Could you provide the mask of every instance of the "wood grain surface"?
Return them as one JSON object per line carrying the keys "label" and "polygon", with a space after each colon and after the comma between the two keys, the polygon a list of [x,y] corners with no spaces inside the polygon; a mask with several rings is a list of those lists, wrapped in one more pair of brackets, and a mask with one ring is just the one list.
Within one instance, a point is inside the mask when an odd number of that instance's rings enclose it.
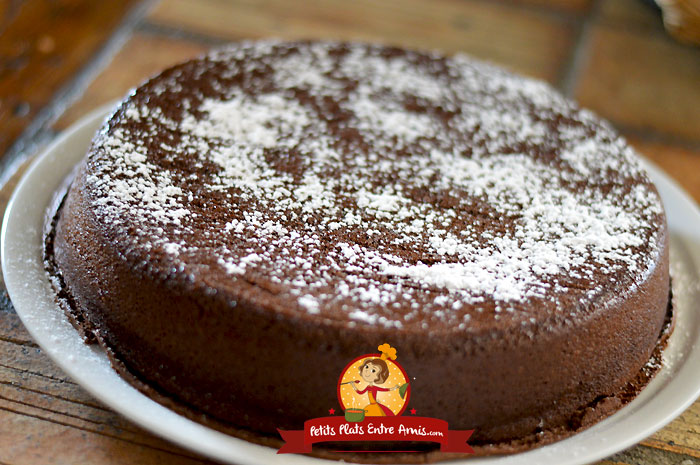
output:
{"label": "wood grain surface", "polygon": [[[700,49],[675,43],[664,31],[658,12],[642,0],[353,0],[161,0],[142,10],[100,72],[81,86],[79,97],[73,102],[66,99],[60,89],[79,83],[79,75],[93,60],[128,12],[128,2],[48,1],[0,2],[0,153],[5,153],[46,105],[67,107],[60,117],[42,127],[45,134],[60,132],[95,107],[123,96],[128,90],[165,67],[187,59],[230,40],[261,37],[358,39],[471,54],[547,81],[613,122],[638,150],[676,179],[699,202],[700,196]],[[0,296],[0,464],[42,464],[203,463],[207,460],[150,434],[106,408],[63,374],[29,337],[4,292]],[[658,464],[689,465],[700,463],[700,402],[696,402],[674,422],[633,448],[606,459],[599,464],[653,465]],[[4,208],[23,167],[0,189],[0,212]]]}

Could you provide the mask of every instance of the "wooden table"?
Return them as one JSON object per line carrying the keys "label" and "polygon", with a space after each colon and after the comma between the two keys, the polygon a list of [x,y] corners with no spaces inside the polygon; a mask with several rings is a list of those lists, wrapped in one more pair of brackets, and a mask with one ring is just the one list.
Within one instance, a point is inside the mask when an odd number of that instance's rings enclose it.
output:
{"label": "wooden table", "polygon": [[[316,37],[371,40],[416,47],[467,52],[545,80],[613,122],[639,150],[673,176],[697,201],[700,195],[700,49],[677,44],[664,33],[658,12],[640,0],[230,0],[162,0],[158,2],[64,0],[0,1],[0,155],[0,182],[8,181],[0,192],[2,212],[25,160],[88,110],[120,96],[155,71],[231,40],[272,36],[285,38]],[[0,296],[0,464],[24,464],[193,463],[207,460],[147,433],[100,404],[67,377],[42,352],[25,331],[4,291]],[[608,464],[700,464],[700,401],[696,403],[679,418],[641,444],[599,463]]]}

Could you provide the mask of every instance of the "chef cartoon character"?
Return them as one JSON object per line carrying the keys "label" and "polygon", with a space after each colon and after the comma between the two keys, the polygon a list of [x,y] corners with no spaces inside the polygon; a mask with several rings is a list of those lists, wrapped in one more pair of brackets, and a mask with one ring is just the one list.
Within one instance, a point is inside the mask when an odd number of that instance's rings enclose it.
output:
{"label": "chef cartoon character", "polygon": [[[344,369],[338,381],[338,399],[345,413],[346,421],[362,421],[367,416],[400,416],[405,410],[409,400],[410,392],[406,371],[396,362],[397,356],[397,350],[385,342],[377,347],[379,353],[363,355],[352,360]],[[363,382],[367,384],[363,389],[358,386],[363,386]],[[365,408],[357,408],[365,404]],[[377,397],[381,397],[381,403]]]}
{"label": "chef cartoon character", "polygon": [[384,384],[389,376],[389,369],[385,360],[388,358],[396,358],[395,349],[388,347],[389,350],[382,352],[381,358],[371,358],[365,359],[359,368],[360,375],[363,380],[369,384],[360,391],[354,383],[351,384],[352,388],[360,395],[367,393],[369,399],[369,403],[364,409],[366,416],[395,416],[391,409],[377,401],[378,393],[392,391],[402,387],[398,384],[390,388],[380,387],[380,385]]}

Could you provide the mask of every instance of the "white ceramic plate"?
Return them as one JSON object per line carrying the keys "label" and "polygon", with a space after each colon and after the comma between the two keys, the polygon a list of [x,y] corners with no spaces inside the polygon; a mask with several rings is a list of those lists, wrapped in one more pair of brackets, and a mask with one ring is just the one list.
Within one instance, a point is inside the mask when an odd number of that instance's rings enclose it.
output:
{"label": "white ceramic plate", "polygon": [[[111,367],[105,354],[97,347],[85,345],[55,302],[53,293],[42,263],[42,233],[46,210],[56,189],[85,154],[92,136],[110,111],[108,106],[91,113],[60,136],[31,166],[17,187],[8,207],[2,227],[2,269],[9,294],[17,312],[34,339],[63,370],[96,398],[134,422],[171,441],[220,461],[242,464],[294,464],[339,463],[295,455],[277,455],[275,450],[228,436],[187,419],[153,401],[122,380]],[[649,170],[661,193],[668,215],[671,237],[673,285],[677,304],[677,324],[664,355],[667,363],[655,378],[634,401],[612,416],[589,429],[568,439],[527,452],[511,456],[467,459],[468,465],[499,464],[581,464],[601,459],[631,446],[647,437],[681,414],[700,394],[700,325],[698,273],[700,269],[700,210],[675,183],[656,167],[649,165]]]}

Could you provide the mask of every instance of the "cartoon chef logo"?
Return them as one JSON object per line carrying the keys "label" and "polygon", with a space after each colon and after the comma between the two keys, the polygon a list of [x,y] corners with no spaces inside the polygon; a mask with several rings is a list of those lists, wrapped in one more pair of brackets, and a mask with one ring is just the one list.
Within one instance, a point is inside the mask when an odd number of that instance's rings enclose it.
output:
{"label": "cartoon chef logo", "polygon": [[338,399],[345,413],[345,420],[353,422],[363,421],[365,417],[374,417],[397,416],[401,415],[407,406],[410,395],[410,388],[405,371],[396,361],[397,357],[397,350],[386,343],[377,347],[380,353],[363,355],[350,362],[343,371],[338,382]]}
{"label": "cartoon chef logo", "polygon": [[[344,412],[344,417],[336,416],[333,407],[328,410],[329,416],[312,418],[304,422],[304,430],[277,430],[285,443],[278,450],[278,454],[295,453],[311,454],[314,444],[327,442],[348,444],[349,449],[338,452],[366,451],[367,441],[392,444],[396,442],[424,442],[439,443],[441,452],[474,453],[467,441],[475,430],[450,430],[447,422],[439,418],[417,416],[414,407],[410,411],[411,415],[401,416],[409,403],[410,387],[406,373],[396,361],[398,352],[387,343],[378,346],[379,353],[363,355],[352,360],[343,370],[337,384],[338,400]],[[395,446],[384,450],[381,445],[374,452],[396,453]],[[410,445],[400,446],[403,452],[412,450]],[[352,442],[361,442],[360,449],[353,447]]]}

